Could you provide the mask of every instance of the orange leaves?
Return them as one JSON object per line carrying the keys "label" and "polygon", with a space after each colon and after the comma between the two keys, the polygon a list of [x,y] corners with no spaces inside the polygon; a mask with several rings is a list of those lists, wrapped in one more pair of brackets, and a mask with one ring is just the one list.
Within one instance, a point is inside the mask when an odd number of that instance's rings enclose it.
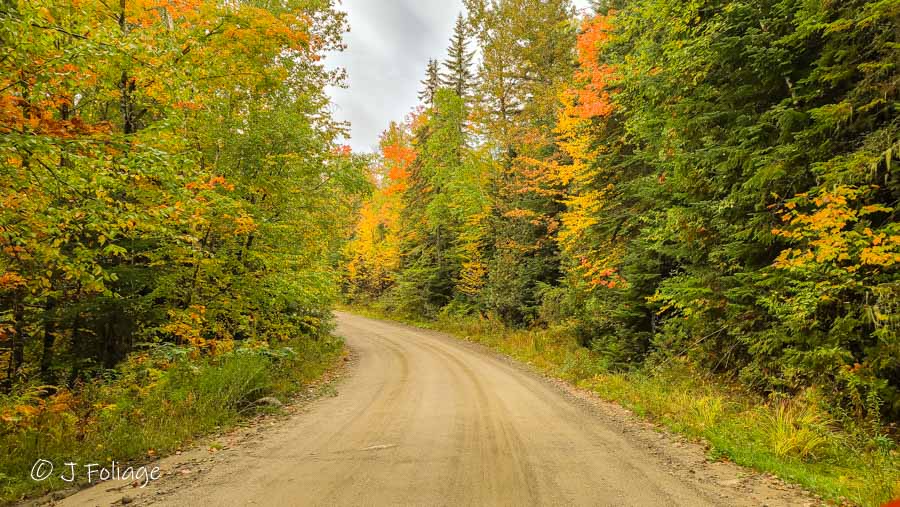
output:
{"label": "orange leaves", "polygon": [[532,219],[538,215],[534,212],[529,210],[517,208],[506,212],[502,215],[506,218],[517,219]]}
{"label": "orange leaves", "polygon": [[75,402],[75,399],[71,392],[63,390],[54,395],[49,401],[48,407],[50,412],[57,414],[61,414],[69,411]]}
{"label": "orange leaves", "polygon": [[615,266],[622,254],[621,245],[612,244],[594,231],[601,218],[615,187],[611,178],[598,163],[598,158],[606,148],[596,140],[606,138],[604,119],[614,112],[610,87],[617,78],[614,67],[602,63],[602,51],[611,38],[613,31],[613,13],[586,19],[577,40],[577,54],[578,68],[575,74],[575,85],[560,94],[561,110],[558,116],[556,132],[559,145],[570,158],[570,162],[558,166],[555,176],[566,191],[561,200],[567,207],[561,215],[561,230],[556,238],[562,251],[577,263],[569,270],[590,289],[601,287],[614,288],[625,286],[626,282],[617,272]]}
{"label": "orange leaves", "polygon": [[[22,418],[27,419],[33,418],[39,414],[42,409],[31,405],[18,405],[13,408],[15,414]],[[7,417],[3,417],[5,418],[9,417],[4,414]]]}
{"label": "orange leaves", "polygon": [[614,15],[614,11],[610,11],[609,15],[597,15],[592,18],[585,19],[582,25],[582,31],[577,40],[576,45],[578,62],[581,67],[587,68],[595,63],[600,47],[610,40],[610,36],[613,29],[612,21]]}
{"label": "orange leaves", "polygon": [[88,124],[78,117],[63,120],[57,118],[57,109],[61,106],[70,103],[69,98],[58,96],[31,103],[11,93],[5,93],[0,96],[0,134],[7,134],[15,132],[63,138],[72,138],[80,136],[89,136],[109,132],[109,125],[105,123]]}
{"label": "orange leaves", "polygon": [[192,101],[176,101],[173,105],[176,109],[180,109],[190,111],[196,111],[202,108],[202,104]]}
{"label": "orange leaves", "polygon": [[577,40],[577,59],[579,67],[575,74],[576,81],[579,85],[565,92],[574,99],[570,112],[573,116],[584,119],[602,116],[608,116],[613,111],[613,107],[608,89],[615,76],[614,67],[600,62],[600,55],[603,47],[610,39],[613,28],[612,24],[613,14],[609,15],[599,15],[585,21],[582,31]]}
{"label": "orange leaves", "polygon": [[11,272],[7,271],[0,275],[0,290],[14,290],[26,286],[26,280],[22,276],[15,272]]}
{"label": "orange leaves", "polygon": [[388,182],[385,191],[388,194],[397,192],[401,192],[408,188],[408,179],[410,175],[410,167],[417,158],[417,154],[414,148],[410,146],[397,143],[386,144],[382,148],[382,153],[387,173]]}
{"label": "orange leaves", "polygon": [[369,296],[378,295],[393,283],[394,277],[400,264],[400,215],[404,205],[403,194],[409,187],[412,166],[417,157],[417,150],[412,146],[409,124],[392,124],[383,134],[381,140],[381,160],[369,168],[376,187],[370,199],[362,205],[354,231],[354,239],[347,244],[346,251],[348,261],[346,265],[346,278],[354,292],[358,291]]}
{"label": "orange leaves", "polygon": [[587,284],[589,289],[594,289],[600,287],[611,289],[627,287],[627,282],[618,272],[616,268],[610,266],[617,254],[613,253],[603,256],[599,256],[596,252],[590,258],[586,255],[581,257],[575,270]]}
{"label": "orange leaves", "polygon": [[231,191],[235,189],[234,185],[227,182],[223,176],[214,176],[205,182],[191,182],[185,185],[185,188],[196,191],[207,190],[213,190],[217,187],[222,187],[224,190]]}
{"label": "orange leaves", "polygon": [[164,25],[170,21],[174,23],[196,22],[200,20],[201,10],[204,4],[203,0],[131,0],[126,4],[127,10],[126,14],[129,22],[145,28],[157,25]]}
{"label": "orange leaves", "polygon": [[60,389],[50,386],[39,386],[27,390],[22,393],[0,412],[0,421],[6,428],[33,429],[42,424],[46,424],[48,417],[54,418],[59,417],[70,419],[72,410],[80,401],[73,393],[65,389]]}
{"label": "orange leaves", "polygon": [[308,30],[310,22],[300,11],[283,13],[279,15],[274,14],[271,10],[252,6],[245,4],[240,4],[235,13],[236,22],[228,24],[222,31],[222,37],[229,51],[248,52],[254,52],[261,55],[270,55],[275,56],[284,51],[290,50],[301,51],[309,48],[311,40]]}
{"label": "orange leaves", "polygon": [[382,150],[384,158],[388,161],[396,164],[406,169],[414,162],[417,156],[416,151],[410,146],[404,146],[397,143],[393,143],[384,146]]}

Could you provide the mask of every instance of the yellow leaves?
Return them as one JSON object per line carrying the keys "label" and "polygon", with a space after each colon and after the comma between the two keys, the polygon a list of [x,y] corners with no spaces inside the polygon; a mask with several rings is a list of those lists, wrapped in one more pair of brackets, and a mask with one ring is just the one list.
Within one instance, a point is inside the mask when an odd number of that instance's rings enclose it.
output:
{"label": "yellow leaves", "polygon": [[31,405],[18,405],[13,408],[17,414],[26,418],[33,417],[40,413],[40,409]]}
{"label": "yellow leaves", "polygon": [[860,255],[860,259],[862,264],[874,266],[889,267],[900,262],[900,253],[890,252],[883,249],[871,248],[864,248]]}
{"label": "yellow leaves", "polygon": [[891,212],[891,209],[883,205],[879,204],[872,204],[874,205],[869,205],[862,207],[859,213],[861,216],[880,212],[884,212],[888,213]]}
{"label": "yellow leaves", "polygon": [[790,225],[785,228],[774,228],[771,234],[796,241],[797,246],[783,250],[775,261],[774,266],[783,269],[811,269],[817,266],[829,266],[840,267],[850,273],[855,273],[864,267],[881,269],[890,267],[900,262],[900,236],[889,231],[898,229],[897,224],[889,224],[883,229],[876,232],[868,225],[858,224],[863,217],[873,213],[890,212],[890,208],[877,204],[856,206],[857,202],[865,197],[870,188],[838,186],[828,191],[822,191],[811,198],[807,195],[800,195],[786,203],[781,219]]}
{"label": "yellow leaves", "polygon": [[401,194],[397,192],[397,185],[391,185],[376,192],[370,201],[365,203],[360,211],[359,218],[355,227],[354,239],[347,244],[346,251],[350,260],[346,266],[348,280],[355,284],[382,287],[387,286],[400,262],[400,242],[398,226],[400,211],[402,207]]}
{"label": "yellow leaves", "polygon": [[[162,327],[163,331],[172,335],[177,343],[193,346],[193,355],[197,357],[202,353],[213,355],[224,350],[229,350],[229,346],[219,343],[232,340],[230,336],[224,336],[208,325],[205,315],[207,310],[204,305],[191,305],[186,311],[177,311],[173,310],[168,313],[173,321]],[[211,334],[216,335],[215,339],[208,339],[203,336]]]}
{"label": "yellow leaves", "polygon": [[611,93],[611,85],[617,78],[614,68],[603,63],[601,53],[605,44],[610,40],[613,28],[612,24],[614,13],[606,16],[599,15],[585,21],[577,42],[578,69],[575,75],[575,85],[558,95],[561,106],[557,121],[556,133],[558,144],[571,160],[569,164],[559,164],[555,174],[557,182],[567,190],[561,200],[567,207],[560,215],[561,225],[557,238],[561,250],[572,258],[580,258],[580,262],[573,270],[590,288],[603,287],[613,288],[623,286],[626,282],[614,270],[617,247],[609,244],[602,254],[590,232],[598,223],[610,192],[615,188],[598,165],[598,158],[604,148],[595,144],[595,140],[604,137],[605,120],[614,110]]}
{"label": "yellow leaves", "polygon": [[460,281],[457,286],[459,290],[463,293],[473,297],[477,296],[486,283],[488,273],[486,264],[480,260],[466,261],[462,263],[462,269],[460,275]]}
{"label": "yellow leaves", "polygon": [[41,18],[45,21],[49,23],[55,23],[55,19],[47,7],[43,6],[38,8],[38,13]]}
{"label": "yellow leaves", "polygon": [[252,217],[246,215],[242,215],[234,219],[237,226],[234,232],[235,235],[243,235],[248,234],[256,230],[258,226]]}
{"label": "yellow leaves", "polygon": [[900,263],[900,236],[887,234],[883,232],[876,235],[869,230],[870,243],[860,253],[860,260],[863,265],[875,266],[887,268]]}

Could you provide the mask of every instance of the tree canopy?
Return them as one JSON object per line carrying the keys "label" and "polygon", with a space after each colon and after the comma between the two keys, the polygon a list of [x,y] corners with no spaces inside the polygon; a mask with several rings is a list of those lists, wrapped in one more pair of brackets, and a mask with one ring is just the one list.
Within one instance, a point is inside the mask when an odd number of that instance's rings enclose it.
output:
{"label": "tree canopy", "polygon": [[336,143],[344,127],[330,119],[324,87],[339,84],[339,74],[324,68],[321,55],[340,48],[345,19],[329,1],[237,2],[122,0],[118,2],[5,2],[0,13],[0,150],[2,202],[0,206],[0,300],[0,382],[7,391],[18,381],[68,384],[112,366],[137,347],[164,342],[190,347],[198,354],[216,354],[248,341],[269,342],[304,334],[312,336],[327,328],[328,308],[338,291],[336,268],[347,218],[366,185],[361,160]]}

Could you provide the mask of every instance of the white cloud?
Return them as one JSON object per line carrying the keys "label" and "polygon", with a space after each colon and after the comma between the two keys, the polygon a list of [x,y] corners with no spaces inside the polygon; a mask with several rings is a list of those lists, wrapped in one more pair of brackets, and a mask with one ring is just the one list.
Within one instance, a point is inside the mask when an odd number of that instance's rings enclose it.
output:
{"label": "white cloud", "polygon": [[[417,104],[417,93],[429,58],[444,59],[457,14],[463,9],[462,0],[344,0],[341,8],[347,12],[351,31],[344,37],[349,47],[345,52],[327,56],[329,66],[347,68],[349,89],[328,89],[335,106],[334,114],[337,119],[351,121],[351,138],[348,142],[355,151],[371,151],[376,148],[378,137],[390,121],[403,119]],[[590,0],[575,0],[577,9],[587,8]]]}

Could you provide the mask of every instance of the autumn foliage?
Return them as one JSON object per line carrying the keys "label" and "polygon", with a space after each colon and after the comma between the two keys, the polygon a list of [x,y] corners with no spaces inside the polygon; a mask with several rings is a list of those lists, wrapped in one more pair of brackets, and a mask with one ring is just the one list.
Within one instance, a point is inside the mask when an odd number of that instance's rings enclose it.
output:
{"label": "autumn foliage", "polygon": [[566,326],[612,370],[629,370],[685,356],[703,369],[732,378],[766,397],[793,396],[814,385],[827,393],[834,413],[855,425],[900,417],[900,335],[898,302],[900,236],[898,226],[897,11],[886,2],[681,2],[662,0],[607,2],[579,19],[566,1],[467,1],[467,29],[457,28],[446,68],[458,69],[470,42],[479,56],[474,78],[447,91],[461,98],[466,117],[447,123],[450,103],[442,96],[433,61],[424,80],[422,121],[413,126],[403,189],[396,192],[401,220],[365,216],[359,224],[378,223],[385,237],[399,237],[399,255],[377,276],[388,282],[367,298],[388,309],[415,316],[472,315],[496,318],[511,326]]}

